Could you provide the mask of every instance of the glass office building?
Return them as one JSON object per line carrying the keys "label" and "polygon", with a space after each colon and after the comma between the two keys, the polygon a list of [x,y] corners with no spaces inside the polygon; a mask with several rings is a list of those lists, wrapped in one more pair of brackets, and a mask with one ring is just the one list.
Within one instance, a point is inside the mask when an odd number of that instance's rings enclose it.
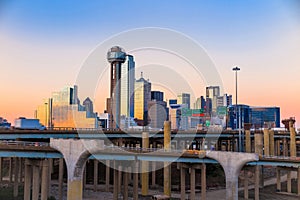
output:
{"label": "glass office building", "polygon": [[148,110],[148,103],[151,99],[151,84],[150,82],[146,80],[141,76],[141,78],[135,82],[134,101],[134,118],[139,119],[137,120],[142,120],[146,123],[147,122]]}
{"label": "glass office building", "polygon": [[251,123],[256,127],[264,128],[264,125],[269,124],[271,127],[268,128],[275,127],[280,127],[280,108],[278,107],[251,107]]}
{"label": "glass office building", "polygon": [[121,116],[130,117],[134,117],[134,94],[135,74],[135,66],[134,57],[131,55],[127,55],[124,64],[122,64],[121,69],[121,99],[120,103],[121,111]]}
{"label": "glass office building", "polygon": [[[238,127],[242,128],[243,130],[244,126],[244,123],[250,123],[251,121],[251,110],[250,106],[246,105],[239,104],[236,106],[237,105],[232,105],[228,107],[228,116],[227,127],[234,129],[232,130],[238,129]],[[239,125],[239,121],[241,121],[241,125]],[[240,118],[241,116],[241,120]]]}

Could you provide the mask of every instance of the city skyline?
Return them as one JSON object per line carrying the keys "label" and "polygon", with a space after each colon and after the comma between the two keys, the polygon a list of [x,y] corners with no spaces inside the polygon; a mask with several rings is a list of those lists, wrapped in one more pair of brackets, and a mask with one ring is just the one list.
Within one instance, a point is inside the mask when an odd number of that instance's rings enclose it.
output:
{"label": "city skyline", "polygon": [[[148,5],[148,9],[142,7],[141,3],[134,1],[128,3],[139,17],[138,21],[134,14],[129,14],[126,19],[120,19],[125,13],[127,4],[120,2],[118,16],[102,17],[106,15],[104,7],[112,8],[113,2],[86,3],[81,7],[80,2],[30,2],[7,2],[1,3],[0,28],[0,39],[1,43],[0,52],[2,74],[0,87],[3,95],[0,104],[0,110],[1,116],[13,122],[15,118],[22,116],[31,118],[36,107],[44,97],[50,96],[51,92],[67,84],[74,84],[82,63],[93,48],[110,36],[129,29],[152,26],[172,29],[187,35],[203,46],[214,62],[224,84],[224,93],[232,94],[235,100],[235,89],[234,74],[231,69],[235,66],[242,68],[239,74],[239,104],[245,104],[253,106],[277,106],[281,108],[282,118],[296,117],[297,128],[299,127],[300,115],[300,82],[298,78],[300,62],[296,55],[300,50],[300,17],[296,10],[300,8],[296,1],[254,1],[211,2],[195,1],[189,4],[177,1],[172,2],[172,10],[168,9],[169,2],[143,2]],[[101,112],[105,107],[104,102],[97,97],[89,97],[95,100],[95,110]],[[133,54],[137,66],[144,62],[145,57],[137,55]],[[198,98],[205,95],[204,89],[207,85],[199,84],[200,91],[196,94]],[[109,84],[104,87],[108,89],[103,98],[108,97]],[[140,69],[136,68],[136,74],[140,74]],[[150,15],[156,10],[157,16]],[[153,85],[153,89],[161,89],[157,86]],[[77,13],[83,13],[80,18]],[[109,19],[113,23],[106,23]],[[101,64],[108,66],[107,62]],[[44,10],[43,14],[38,10]],[[176,67],[176,63],[170,63]]]}

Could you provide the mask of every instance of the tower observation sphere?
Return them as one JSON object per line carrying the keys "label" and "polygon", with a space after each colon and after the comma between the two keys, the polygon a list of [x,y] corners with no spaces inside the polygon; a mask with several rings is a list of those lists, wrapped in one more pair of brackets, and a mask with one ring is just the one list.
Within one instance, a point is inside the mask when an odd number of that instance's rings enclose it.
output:
{"label": "tower observation sphere", "polygon": [[120,47],[119,46],[115,46],[111,48],[110,48],[108,52],[107,53],[107,58],[108,62],[113,63],[113,62],[117,62],[124,63],[126,59],[126,54],[124,50]]}

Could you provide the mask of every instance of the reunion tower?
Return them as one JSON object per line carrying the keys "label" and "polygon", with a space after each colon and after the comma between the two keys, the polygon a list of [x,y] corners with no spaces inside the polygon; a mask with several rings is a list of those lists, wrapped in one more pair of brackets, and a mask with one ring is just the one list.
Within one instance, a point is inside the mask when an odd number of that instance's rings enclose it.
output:
{"label": "reunion tower", "polygon": [[107,53],[107,59],[110,64],[110,97],[107,101],[107,110],[110,115],[110,127],[115,128],[119,128],[120,124],[120,117],[121,99],[120,101],[121,93],[121,85],[120,81],[121,77],[121,67],[124,62],[125,62],[126,58],[126,54],[124,50],[120,47],[119,46],[115,46],[111,48],[110,48],[108,52]]}

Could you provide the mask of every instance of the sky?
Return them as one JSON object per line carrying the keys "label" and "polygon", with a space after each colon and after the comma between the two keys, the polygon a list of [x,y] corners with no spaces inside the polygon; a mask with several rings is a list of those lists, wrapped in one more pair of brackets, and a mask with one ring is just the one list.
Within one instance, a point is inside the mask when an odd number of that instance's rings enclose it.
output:
{"label": "sky", "polygon": [[[181,1],[177,0],[144,0],[112,1],[47,0],[43,1],[35,0],[20,1],[14,0],[0,0],[0,89],[1,93],[0,104],[0,115],[12,122],[17,118],[21,116],[32,118],[36,107],[42,103],[42,99],[50,97],[52,92],[75,83],[85,61],[97,46],[113,36],[129,30],[147,27],[156,27],[169,30],[173,30],[190,38],[203,48],[214,64],[223,83],[223,91],[230,94],[235,98],[235,85],[234,74],[232,70],[233,66],[239,66],[241,70],[238,75],[238,99],[239,103],[255,106],[279,106],[281,110],[281,118],[296,117],[298,127],[300,127],[300,60],[299,56],[300,48],[300,2],[296,0],[233,0],[229,1],[215,0],[208,1],[200,0]],[[102,112],[105,106],[104,101],[108,96],[109,82],[104,82],[97,86],[104,91],[91,98],[95,100],[95,107],[97,112]],[[204,95],[205,84],[200,79],[198,84],[192,86],[200,89],[196,91],[195,96]],[[136,66],[142,65],[145,52],[142,56],[137,52],[132,51],[136,61]],[[156,78],[152,74],[144,75],[151,80]],[[99,65],[108,67],[108,63],[99,63]],[[172,66],[180,68],[174,62]],[[79,94],[85,94],[79,88]],[[80,96],[82,102],[86,96]],[[125,50],[132,50],[125,46]]]}

